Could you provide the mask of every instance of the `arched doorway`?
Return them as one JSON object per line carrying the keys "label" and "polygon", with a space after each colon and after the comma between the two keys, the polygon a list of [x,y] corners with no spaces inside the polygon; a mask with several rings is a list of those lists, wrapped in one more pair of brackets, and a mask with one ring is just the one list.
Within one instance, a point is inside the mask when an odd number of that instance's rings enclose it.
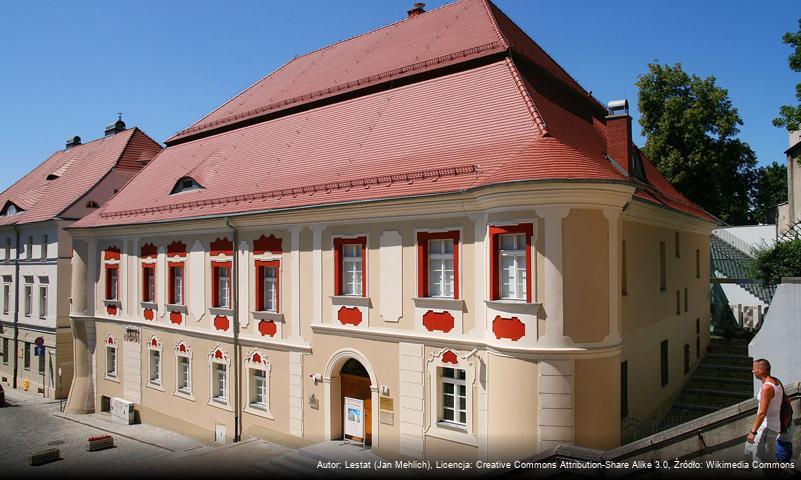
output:
{"label": "arched doorway", "polygon": [[378,445],[378,419],[377,415],[378,397],[378,385],[372,365],[360,352],[352,349],[344,349],[337,352],[329,359],[324,372],[324,407],[326,438],[333,440],[342,440],[345,435],[345,412],[346,398],[361,401],[363,406],[362,417],[365,444],[369,446]]}

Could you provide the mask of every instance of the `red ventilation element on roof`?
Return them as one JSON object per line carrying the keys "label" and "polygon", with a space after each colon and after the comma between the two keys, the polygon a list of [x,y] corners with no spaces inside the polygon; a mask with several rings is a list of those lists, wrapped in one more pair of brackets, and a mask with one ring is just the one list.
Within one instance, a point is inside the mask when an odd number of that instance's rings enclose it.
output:
{"label": "red ventilation element on roof", "polygon": [[261,320],[258,325],[258,329],[259,333],[263,336],[267,336],[274,337],[277,332],[277,328],[275,323],[270,320]]}
{"label": "red ventilation element on roof", "polygon": [[440,331],[444,333],[450,332],[454,326],[454,317],[448,312],[435,312],[429,309],[423,316],[423,320],[422,322],[428,331]]}
{"label": "red ventilation element on roof", "polygon": [[179,256],[186,257],[186,246],[183,242],[179,241],[174,241],[168,245],[167,250],[168,256],[172,257],[173,256]]}
{"label": "red ventilation element on roof", "polygon": [[456,365],[458,364],[458,360],[457,356],[453,351],[449,350],[442,354],[441,359],[443,363],[447,363],[451,364]]}
{"label": "red ventilation element on roof", "polygon": [[504,318],[497,315],[493,321],[493,332],[498,340],[504,338],[509,340],[516,341],[525,336],[525,325],[520,321],[518,317]]}
{"label": "red ventilation element on roof", "polygon": [[104,259],[107,260],[120,260],[120,249],[116,247],[112,246],[107,248],[104,252]]}
{"label": "red ventilation element on roof", "polygon": [[225,238],[219,238],[210,244],[210,254],[212,257],[217,256],[221,254],[226,255],[233,255],[233,242]]}
{"label": "red ventilation element on roof", "polygon": [[272,234],[268,237],[261,235],[258,239],[254,241],[253,252],[254,254],[259,255],[269,252],[273,254],[282,254],[282,240],[276,237]]}
{"label": "red ventilation element on roof", "polygon": [[140,258],[157,258],[157,247],[151,243],[148,243],[141,247]]}
{"label": "red ventilation element on roof", "polygon": [[154,312],[151,308],[146,308],[145,310],[144,308],[143,316],[146,320],[151,321],[154,319]]}
{"label": "red ventilation element on roof", "polygon": [[179,325],[182,323],[183,319],[181,312],[177,311],[171,311],[170,314],[170,322],[173,324]]}
{"label": "red ventilation element on roof", "polygon": [[230,322],[227,316],[221,316],[219,315],[215,317],[214,322],[215,329],[218,330],[227,331],[229,328]]}
{"label": "red ventilation element on roof", "polygon": [[408,10],[407,12],[408,18],[412,18],[422,14],[425,13],[425,3],[419,2],[417,2],[412,9]]}
{"label": "red ventilation element on roof", "polygon": [[360,309],[357,307],[344,307],[344,306],[339,309],[338,314],[338,319],[342,325],[349,324],[357,326],[362,322],[362,315]]}

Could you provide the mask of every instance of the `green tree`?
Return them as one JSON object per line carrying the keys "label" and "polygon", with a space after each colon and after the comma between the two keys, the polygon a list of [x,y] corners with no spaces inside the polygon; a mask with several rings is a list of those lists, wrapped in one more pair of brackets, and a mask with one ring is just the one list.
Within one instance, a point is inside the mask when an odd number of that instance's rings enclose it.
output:
{"label": "green tree", "polygon": [[772,164],[761,167],[757,170],[756,177],[756,183],[753,200],[754,207],[752,215],[752,218],[755,223],[761,223],[765,224],[770,223],[773,219],[769,218],[768,211],[777,205],[786,201],[788,192],[787,181],[787,167],[774,161]]}
{"label": "green tree", "polygon": [[[801,105],[785,105],[780,108],[779,117],[773,120],[773,124],[778,127],[785,127],[788,132],[798,131],[801,126]],[[793,47],[793,51],[788,58],[790,69],[797,72],[801,72],[801,19],[799,19],[799,31],[794,33],[790,32],[784,33],[783,40],[784,43]],[[796,85],[796,100],[801,103],[801,83]]]}
{"label": "green tree", "polygon": [[728,96],[728,91],[716,85],[714,76],[703,78],[684,72],[680,63],[672,66],[653,63],[648,65],[648,73],[639,76],[636,85],[639,89],[638,102],[642,132],[647,138],[644,150],[662,174],[688,198],[729,224],[748,223],[756,162],[755,154],[748,144],[736,138],[742,119]]}
{"label": "green tree", "polygon": [[801,276],[801,237],[795,238],[781,242],[772,247],[765,247],[757,251],[753,259],[748,266],[749,272],[752,276],[761,280],[763,285],[776,284],[781,283],[781,277],[796,277]]}

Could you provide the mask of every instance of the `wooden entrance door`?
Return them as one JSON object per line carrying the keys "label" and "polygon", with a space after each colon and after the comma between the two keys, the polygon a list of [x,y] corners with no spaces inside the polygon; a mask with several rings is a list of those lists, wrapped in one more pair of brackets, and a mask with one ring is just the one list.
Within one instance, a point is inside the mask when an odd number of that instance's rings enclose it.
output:
{"label": "wooden entrance door", "polygon": [[[372,436],[371,427],[371,392],[370,388],[371,384],[370,378],[363,376],[346,373],[340,373],[341,387],[341,395],[342,397],[340,405],[344,405],[344,398],[347,397],[364,400],[364,405],[365,445],[371,445]],[[343,416],[342,430],[344,433],[344,416]],[[361,441],[361,438],[353,438],[357,441]],[[339,415],[345,415],[341,411]]]}

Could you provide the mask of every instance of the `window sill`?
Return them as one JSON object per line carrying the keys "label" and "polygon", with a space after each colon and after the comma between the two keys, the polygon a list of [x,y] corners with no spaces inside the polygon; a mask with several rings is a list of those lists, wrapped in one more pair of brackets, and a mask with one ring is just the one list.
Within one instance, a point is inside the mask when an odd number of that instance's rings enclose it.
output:
{"label": "window sill", "polygon": [[244,412],[257,416],[272,420],[275,420],[271,413],[267,406],[262,407],[260,406],[254,406],[249,404],[244,407]]}
{"label": "window sill", "polygon": [[165,391],[162,385],[160,384],[158,384],[149,382],[145,384],[147,385],[146,386],[152,389],[163,392]]}
{"label": "window sill", "polygon": [[507,313],[525,314],[536,315],[542,304],[540,303],[528,303],[524,301],[510,300],[485,300],[485,304],[490,308]]}
{"label": "window sill", "polygon": [[477,447],[478,445],[476,438],[467,431],[466,427],[462,427],[446,422],[440,421],[432,425],[432,427],[426,433],[426,435],[470,446]]}
{"label": "window sill", "polygon": [[104,305],[108,306],[110,305],[114,305],[119,307],[121,305],[121,301],[117,299],[104,299],[103,301]]}
{"label": "window sill", "polygon": [[233,316],[234,312],[233,308],[223,307],[210,307],[209,309],[210,315],[215,316]]}
{"label": "window sill", "polygon": [[149,309],[157,311],[158,309],[157,304],[156,302],[148,301],[140,301],[140,306],[145,309]]}
{"label": "window sill", "polygon": [[279,312],[259,311],[254,311],[250,313],[252,313],[254,320],[265,320],[272,321],[276,323],[284,323],[284,314]]}
{"label": "window sill", "polygon": [[440,310],[453,310],[464,311],[464,300],[445,297],[412,297],[416,308],[430,308]]}
{"label": "window sill", "polygon": [[196,402],[196,399],[192,396],[191,391],[186,391],[176,390],[174,393],[175,396],[194,402]]}
{"label": "window sill", "polygon": [[369,296],[359,296],[339,295],[330,296],[331,301],[333,305],[342,306],[357,306],[371,308],[371,300]]}
{"label": "window sill", "polygon": [[117,383],[120,383],[120,381],[116,375],[112,376],[108,374],[106,374],[105,376],[104,374],[104,379],[110,381]]}
{"label": "window sill", "polygon": [[228,402],[227,404],[227,399],[224,403],[222,400],[220,400],[212,398],[208,403],[208,405],[224,410],[231,412],[233,411],[233,410]]}
{"label": "window sill", "polygon": [[180,304],[165,304],[165,310],[168,311],[176,311],[185,314],[189,313],[188,312],[188,308],[186,305]]}

